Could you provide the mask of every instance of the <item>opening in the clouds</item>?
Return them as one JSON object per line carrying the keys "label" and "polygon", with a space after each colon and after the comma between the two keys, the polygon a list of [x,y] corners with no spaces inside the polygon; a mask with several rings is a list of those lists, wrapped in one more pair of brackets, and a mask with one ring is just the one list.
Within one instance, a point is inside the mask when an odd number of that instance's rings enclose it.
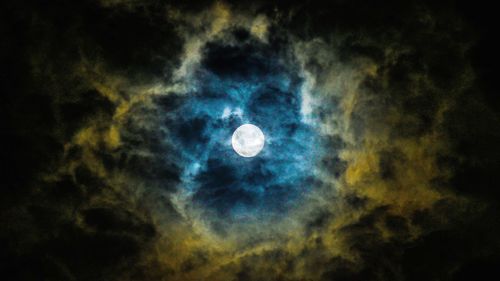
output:
{"label": "opening in the clouds", "polygon": [[202,213],[217,214],[209,216],[210,220],[221,218],[226,222],[241,222],[243,218],[256,219],[271,218],[273,214],[280,216],[295,206],[300,199],[310,190],[314,175],[315,158],[319,141],[316,130],[304,121],[301,111],[302,97],[300,92],[304,82],[300,75],[298,66],[292,58],[283,59],[289,54],[280,40],[264,42],[253,38],[235,36],[233,42],[217,41],[207,43],[202,50],[202,58],[190,81],[193,91],[180,97],[181,101],[175,112],[171,112],[167,127],[171,134],[171,141],[181,152],[182,179],[186,197],[190,200],[189,205],[203,209]]}

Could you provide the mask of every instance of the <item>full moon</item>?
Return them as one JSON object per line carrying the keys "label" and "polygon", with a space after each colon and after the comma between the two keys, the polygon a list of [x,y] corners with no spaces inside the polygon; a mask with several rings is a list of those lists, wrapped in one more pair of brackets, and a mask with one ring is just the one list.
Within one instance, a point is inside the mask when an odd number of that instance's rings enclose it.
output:
{"label": "full moon", "polygon": [[263,149],[265,141],[265,137],[262,131],[256,126],[252,124],[244,124],[237,128],[234,132],[232,136],[232,147],[240,156],[245,157],[254,157]]}

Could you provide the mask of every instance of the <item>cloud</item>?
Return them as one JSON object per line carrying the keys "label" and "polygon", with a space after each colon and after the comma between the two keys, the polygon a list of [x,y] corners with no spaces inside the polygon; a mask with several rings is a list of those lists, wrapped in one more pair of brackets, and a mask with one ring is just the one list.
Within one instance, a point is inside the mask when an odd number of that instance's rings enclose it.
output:
{"label": "cloud", "polygon": [[[80,4],[89,14],[80,14],[60,8],[70,20],[68,27],[58,27],[57,18],[48,11],[33,7],[37,26],[50,37],[45,44],[34,37],[35,26],[29,26],[29,36],[36,44],[26,48],[26,71],[31,87],[38,86],[42,94],[28,92],[23,118],[15,117],[17,139],[34,145],[25,153],[18,149],[9,157],[25,164],[13,178],[27,175],[33,180],[24,182],[23,196],[1,209],[9,227],[1,234],[13,259],[6,267],[26,280],[45,271],[54,279],[75,280],[390,280],[435,279],[439,276],[449,276],[463,264],[469,264],[467,249],[460,246],[476,239],[471,233],[476,228],[486,231],[492,216],[485,201],[464,192],[486,184],[479,179],[459,184],[461,163],[474,159],[478,166],[495,165],[489,149],[469,152],[459,144],[475,142],[466,132],[482,135],[490,128],[474,128],[482,119],[498,120],[482,101],[469,102],[468,93],[474,89],[474,72],[466,53],[471,42],[458,39],[465,29],[456,14],[417,3],[411,9],[399,4],[387,11],[369,4],[362,7],[336,3],[337,9],[328,9],[312,2],[287,8],[276,4],[242,6],[220,2],[190,6],[136,1],[102,1],[98,4]],[[243,160],[232,151],[227,138],[240,123],[259,123],[268,141],[259,158]],[[455,253],[460,258],[426,263],[430,256],[437,256],[441,250]],[[468,231],[464,238],[455,238],[464,224]],[[27,130],[24,121],[41,127]],[[424,273],[411,265],[421,263]],[[22,273],[24,265],[35,270]],[[482,117],[473,119],[468,110]]]}

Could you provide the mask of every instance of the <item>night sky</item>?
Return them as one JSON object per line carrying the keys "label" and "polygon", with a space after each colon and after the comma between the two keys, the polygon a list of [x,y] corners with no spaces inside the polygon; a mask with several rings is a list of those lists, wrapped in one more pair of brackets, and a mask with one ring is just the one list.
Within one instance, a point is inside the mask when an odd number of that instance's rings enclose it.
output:
{"label": "night sky", "polygon": [[[0,109],[2,170],[0,185],[0,280],[247,281],[494,280],[500,278],[500,101],[497,86],[498,44],[494,19],[499,17],[494,7],[486,1],[341,1],[190,1],[131,0],[9,1],[0,3]],[[266,137],[263,150],[254,157],[242,157],[233,150],[230,139],[235,129],[248,122],[259,127]]]}

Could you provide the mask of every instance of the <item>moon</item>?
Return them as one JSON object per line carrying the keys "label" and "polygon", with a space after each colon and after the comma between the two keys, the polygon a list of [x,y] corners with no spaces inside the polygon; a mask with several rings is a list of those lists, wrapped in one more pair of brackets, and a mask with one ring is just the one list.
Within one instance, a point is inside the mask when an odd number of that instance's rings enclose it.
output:
{"label": "moon", "polygon": [[237,128],[234,132],[232,136],[232,146],[236,153],[243,157],[253,157],[260,153],[264,146],[265,141],[265,137],[263,133],[260,128],[252,124],[244,124]]}

